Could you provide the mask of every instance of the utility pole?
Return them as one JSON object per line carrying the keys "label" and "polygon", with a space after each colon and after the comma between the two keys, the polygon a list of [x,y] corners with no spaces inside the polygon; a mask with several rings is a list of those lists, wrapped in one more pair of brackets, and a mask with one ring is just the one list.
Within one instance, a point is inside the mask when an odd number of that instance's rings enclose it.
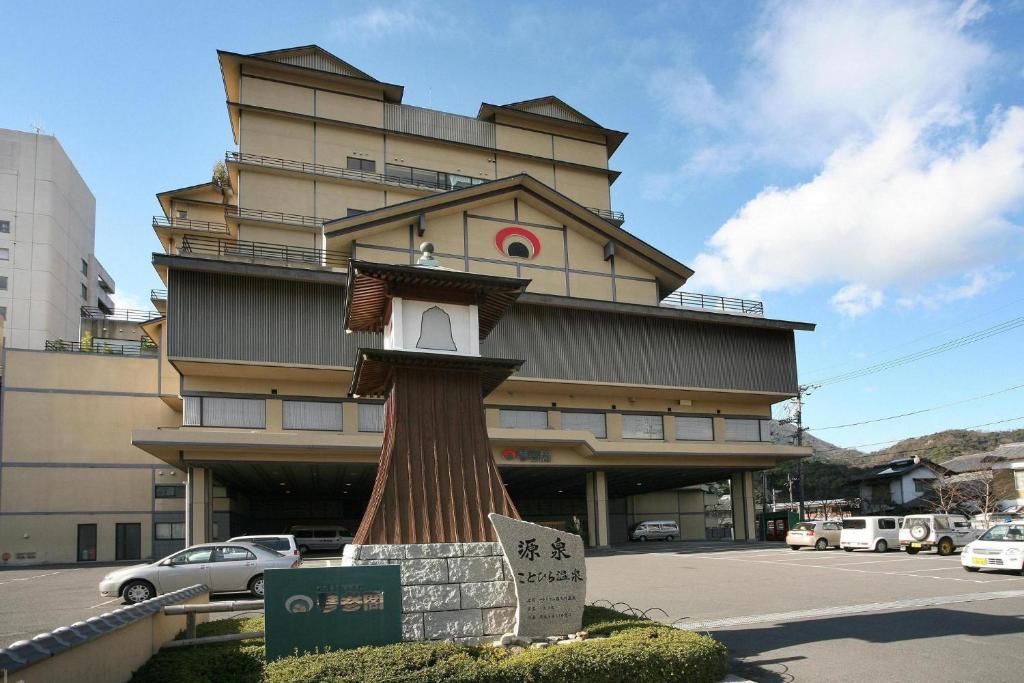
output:
{"label": "utility pole", "polygon": [[[796,401],[796,413],[795,417],[797,446],[803,446],[802,409],[802,400],[804,389],[801,385],[798,389]],[[805,494],[803,464],[803,459],[798,459],[798,479],[799,501],[799,517],[802,522],[806,519],[805,512]]]}

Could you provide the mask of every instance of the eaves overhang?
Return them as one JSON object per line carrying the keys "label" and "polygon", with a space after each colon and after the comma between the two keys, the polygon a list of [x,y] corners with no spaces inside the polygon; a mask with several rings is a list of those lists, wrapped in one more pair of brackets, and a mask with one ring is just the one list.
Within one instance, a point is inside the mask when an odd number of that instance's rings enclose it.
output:
{"label": "eaves overhang", "polygon": [[234,261],[230,259],[222,259],[154,253],[152,259],[153,267],[171,270],[175,269],[253,277],[342,285],[346,285],[348,277],[346,272],[313,268],[301,268],[293,266],[280,266]]}

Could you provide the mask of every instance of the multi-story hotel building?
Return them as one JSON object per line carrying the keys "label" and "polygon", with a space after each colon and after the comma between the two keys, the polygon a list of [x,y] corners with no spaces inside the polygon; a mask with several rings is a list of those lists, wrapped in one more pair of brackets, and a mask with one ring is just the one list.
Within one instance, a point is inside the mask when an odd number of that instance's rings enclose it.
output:
{"label": "multi-story hotel building", "polygon": [[[421,242],[431,242],[442,267],[531,280],[526,292],[480,344],[482,354],[524,360],[521,370],[485,397],[493,453],[509,491],[525,519],[580,528],[592,546],[625,541],[629,524],[646,519],[676,519],[684,539],[754,537],[752,473],[810,452],[767,438],[772,405],[797,394],[794,333],[814,325],[767,318],[758,302],[678,293],[693,271],[625,229],[628,219],[610,207],[610,188],[619,173],[607,164],[626,134],[600,125],[555,96],[508,104],[482,104],[474,117],[403,105],[401,86],[381,82],[316,46],[247,55],[219,52],[229,119],[239,150],[226,153],[226,178],[158,194],[162,214],[152,220],[161,248],[152,261],[167,289],[153,294],[160,316],[143,325],[158,348],[152,357],[8,350],[4,391],[0,550],[9,562],[160,556],[183,544],[243,533],[279,532],[295,524],[358,524],[371,489],[381,445],[382,403],[348,394],[358,347],[380,347],[381,338],[344,330],[350,260],[415,265]],[[722,525],[698,483],[731,482],[731,513]]]}
{"label": "multi-story hotel building", "polygon": [[60,339],[77,342],[82,308],[100,315],[111,312],[114,282],[94,255],[95,217],[95,198],[56,138],[49,135],[0,129],[0,314],[5,317],[6,345],[15,348],[43,349],[46,341]]}

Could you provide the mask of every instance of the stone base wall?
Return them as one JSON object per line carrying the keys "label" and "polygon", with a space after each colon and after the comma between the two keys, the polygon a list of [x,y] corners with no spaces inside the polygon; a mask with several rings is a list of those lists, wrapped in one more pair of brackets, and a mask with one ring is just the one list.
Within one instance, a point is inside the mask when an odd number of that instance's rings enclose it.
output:
{"label": "stone base wall", "polygon": [[505,633],[514,632],[517,607],[516,592],[510,569],[498,542],[411,544],[403,545],[346,545],[343,555],[343,566],[358,566],[395,564],[401,567],[403,626],[403,640],[450,640],[467,643],[489,642]]}

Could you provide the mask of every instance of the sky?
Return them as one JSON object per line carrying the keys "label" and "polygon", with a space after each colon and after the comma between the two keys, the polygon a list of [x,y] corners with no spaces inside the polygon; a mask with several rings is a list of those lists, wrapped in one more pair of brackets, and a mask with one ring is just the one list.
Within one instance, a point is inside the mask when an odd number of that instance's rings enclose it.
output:
{"label": "sky", "polygon": [[[990,2],[578,2],[257,2],[96,3],[0,0],[5,47],[0,64],[0,127],[27,130],[37,125],[60,140],[97,198],[97,254],[117,283],[119,305],[146,309],[149,288],[162,286],[148,260],[159,246],[150,227],[157,192],[209,180],[211,165],[233,147],[216,49],[247,53],[315,43],[383,81],[405,85],[405,103],[473,116],[481,102],[504,103],[555,94],[604,126],[630,133],[610,164],[623,173],[612,189],[612,207],[627,214],[625,228],[696,270],[685,290],[763,299],[767,317],[818,323],[817,331],[796,333],[800,381],[813,387],[805,400],[804,423],[816,436],[841,445],[877,449],[895,440],[950,428],[1024,428],[1024,228],[1024,1]],[[1002,324],[995,332],[948,345],[943,353],[918,353]],[[912,363],[885,363],[920,354]],[[856,374],[879,364],[882,371]]]}

